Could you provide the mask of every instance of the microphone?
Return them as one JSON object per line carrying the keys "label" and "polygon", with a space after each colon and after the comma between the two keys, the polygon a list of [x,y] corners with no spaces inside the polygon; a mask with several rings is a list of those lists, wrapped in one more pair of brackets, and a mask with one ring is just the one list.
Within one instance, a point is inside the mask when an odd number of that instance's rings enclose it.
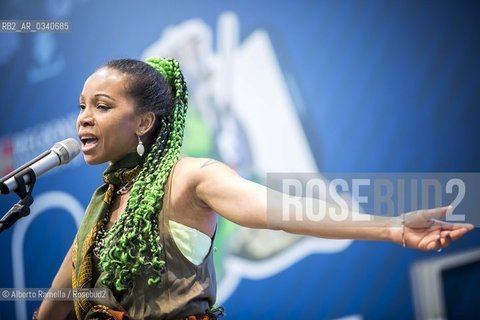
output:
{"label": "microphone", "polygon": [[[68,138],[55,144],[51,149],[46,151],[6,176],[0,180],[0,194],[7,194],[17,190],[18,184],[14,177],[17,174],[23,170],[28,168],[32,169],[37,177],[52,169],[57,166],[68,163],[80,153],[80,145],[74,138]],[[30,176],[26,174],[22,176],[25,183],[26,184],[30,183]]]}

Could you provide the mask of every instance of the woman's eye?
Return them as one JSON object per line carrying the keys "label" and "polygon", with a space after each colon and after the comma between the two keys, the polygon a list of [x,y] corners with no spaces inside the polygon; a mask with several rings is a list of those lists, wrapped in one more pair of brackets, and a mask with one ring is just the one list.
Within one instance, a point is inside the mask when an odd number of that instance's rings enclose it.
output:
{"label": "woman's eye", "polygon": [[106,105],[102,104],[99,104],[98,106],[97,104],[97,108],[102,110],[106,110],[110,109],[110,107]]}
{"label": "woman's eye", "polygon": [[86,107],[84,104],[80,104],[79,107],[80,110],[84,110]]}

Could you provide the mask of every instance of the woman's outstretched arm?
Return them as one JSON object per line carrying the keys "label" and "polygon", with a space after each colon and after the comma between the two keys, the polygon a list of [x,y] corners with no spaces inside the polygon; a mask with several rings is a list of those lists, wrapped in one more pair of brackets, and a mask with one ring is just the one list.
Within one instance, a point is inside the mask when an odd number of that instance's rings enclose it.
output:
{"label": "woman's outstretched arm", "polygon": [[[190,159],[188,164],[194,178],[196,196],[207,206],[225,218],[240,225],[251,228],[260,228],[282,230],[291,233],[327,238],[348,239],[383,240],[393,242],[417,249],[428,250],[438,249],[448,246],[451,241],[459,238],[474,228],[472,224],[453,224],[437,220],[447,214],[451,207],[445,207],[411,212],[399,217],[386,217],[355,212],[341,206],[318,199],[294,197],[275,191],[264,186],[242,178],[233,170],[221,162],[209,159]],[[311,212],[311,208],[316,208],[316,213]]]}

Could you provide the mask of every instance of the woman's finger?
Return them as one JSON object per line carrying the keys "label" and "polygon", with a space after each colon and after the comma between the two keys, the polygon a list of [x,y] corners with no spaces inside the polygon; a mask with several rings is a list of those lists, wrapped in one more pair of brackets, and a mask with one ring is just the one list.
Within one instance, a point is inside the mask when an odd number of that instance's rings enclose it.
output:
{"label": "woman's finger", "polygon": [[452,223],[436,220],[434,220],[434,225],[436,226],[440,226],[442,230],[447,230],[466,229],[468,231],[472,230],[474,227],[474,225],[467,223]]}
{"label": "woman's finger", "polygon": [[426,244],[425,249],[428,250],[437,250],[441,248],[442,248],[441,242],[440,238],[436,238],[438,239],[432,239],[428,242]]}
{"label": "woman's finger", "polygon": [[450,235],[448,235],[444,237],[441,236],[440,241],[441,247],[444,248],[449,246],[452,241],[452,237],[451,239]]}
{"label": "woman's finger", "polygon": [[423,237],[420,241],[418,245],[420,249],[432,250],[438,247],[441,245],[439,241],[440,239],[440,233],[438,232],[431,232]]}
{"label": "woman's finger", "polygon": [[459,228],[461,229],[457,229],[450,231],[448,231],[451,239],[455,240],[461,237],[467,233],[470,230],[466,228]]}
{"label": "woman's finger", "polygon": [[436,219],[440,219],[446,216],[453,208],[452,206],[444,206],[446,207],[441,207],[429,209],[421,210],[417,213],[426,220]]}

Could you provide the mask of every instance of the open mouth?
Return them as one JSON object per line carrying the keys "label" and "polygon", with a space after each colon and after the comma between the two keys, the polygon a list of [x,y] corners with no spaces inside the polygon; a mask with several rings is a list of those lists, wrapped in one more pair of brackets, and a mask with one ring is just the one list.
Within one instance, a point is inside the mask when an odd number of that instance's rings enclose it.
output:
{"label": "open mouth", "polygon": [[82,136],[80,139],[80,140],[82,144],[82,151],[85,152],[90,150],[95,147],[98,143],[98,138],[94,136]]}

